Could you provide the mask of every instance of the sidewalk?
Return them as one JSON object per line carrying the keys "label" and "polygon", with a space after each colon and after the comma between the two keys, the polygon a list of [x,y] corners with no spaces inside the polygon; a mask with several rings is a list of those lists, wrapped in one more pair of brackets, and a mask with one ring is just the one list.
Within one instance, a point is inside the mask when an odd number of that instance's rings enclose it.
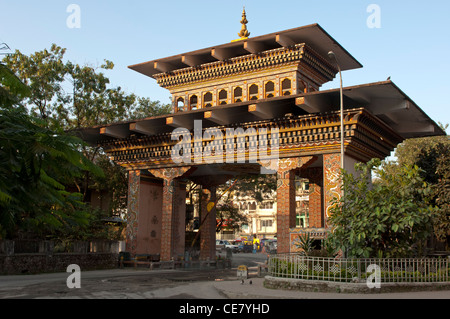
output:
{"label": "sidewalk", "polygon": [[378,293],[370,294],[303,292],[294,290],[272,289],[264,288],[264,278],[260,278],[253,275],[242,283],[237,278],[235,269],[221,272],[204,270],[198,271],[172,270],[156,270],[112,269],[108,270],[88,271],[81,273],[81,289],[69,289],[66,285],[67,273],[13,276],[0,276],[0,298],[29,298],[64,299],[68,298],[91,299],[120,299],[124,298],[139,299],[275,299],[450,299],[450,290],[442,291],[409,292],[401,293]]}
{"label": "sidewalk", "polygon": [[243,285],[240,280],[215,281],[213,286],[225,296],[232,299],[450,299],[450,291],[432,291],[414,292],[392,293],[355,294],[351,293],[333,293],[305,292],[292,290],[274,289],[265,288],[263,284],[264,282],[264,278],[250,278],[245,280]]}

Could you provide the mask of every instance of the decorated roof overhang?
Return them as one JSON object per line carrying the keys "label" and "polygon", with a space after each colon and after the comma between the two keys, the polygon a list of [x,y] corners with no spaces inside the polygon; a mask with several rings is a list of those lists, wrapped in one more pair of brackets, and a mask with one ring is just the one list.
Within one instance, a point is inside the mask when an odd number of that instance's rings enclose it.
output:
{"label": "decorated roof overhang", "polygon": [[[286,117],[325,113],[339,110],[340,100],[339,88],[330,90],[264,99],[237,103],[147,118],[138,120],[114,123],[108,125],[85,128],[78,131],[79,136],[87,142],[95,145],[114,140],[125,140],[142,136],[155,136],[169,133],[178,127],[193,129],[195,120],[202,120],[202,127],[205,128],[214,126],[237,125],[265,120],[274,120]],[[344,102],[344,109],[363,108],[381,121],[403,139],[439,135],[445,135],[445,133],[431,118],[391,81],[380,82],[348,87],[343,88]]]}
{"label": "decorated roof overhang", "polygon": [[321,56],[325,58],[330,50],[334,52],[340,64],[342,70],[349,70],[363,67],[353,56],[352,56],[318,24],[309,25],[264,35],[245,39],[189,52],[168,57],[154,60],[129,66],[129,68],[134,70],[147,76],[157,78],[158,74],[174,72],[190,67],[197,67],[201,65],[226,60],[251,54],[257,54],[269,50],[292,47],[298,44],[305,43]]}

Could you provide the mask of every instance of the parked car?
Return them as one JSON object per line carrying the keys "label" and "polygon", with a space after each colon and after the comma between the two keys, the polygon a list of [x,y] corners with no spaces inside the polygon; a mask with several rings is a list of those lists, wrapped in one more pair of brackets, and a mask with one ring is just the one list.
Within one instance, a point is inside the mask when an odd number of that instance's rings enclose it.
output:
{"label": "parked car", "polygon": [[225,248],[229,248],[231,249],[233,253],[235,253],[239,252],[239,248],[238,245],[235,244],[231,242],[227,241],[224,242],[226,242],[225,244]]}
{"label": "parked car", "polygon": [[239,246],[231,243],[227,240],[216,240],[216,250],[223,251],[227,248],[229,248],[231,249],[233,253],[235,253],[239,251]]}

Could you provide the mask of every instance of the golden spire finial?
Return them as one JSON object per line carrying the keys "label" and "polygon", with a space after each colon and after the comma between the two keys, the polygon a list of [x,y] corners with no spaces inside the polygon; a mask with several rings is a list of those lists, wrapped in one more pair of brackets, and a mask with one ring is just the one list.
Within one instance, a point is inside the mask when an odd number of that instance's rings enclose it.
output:
{"label": "golden spire finial", "polygon": [[248,32],[246,25],[248,22],[246,18],[245,6],[244,6],[242,14],[242,18],[240,22],[242,25],[241,30],[238,34],[238,35],[241,39],[248,38],[250,34],[250,32]]}

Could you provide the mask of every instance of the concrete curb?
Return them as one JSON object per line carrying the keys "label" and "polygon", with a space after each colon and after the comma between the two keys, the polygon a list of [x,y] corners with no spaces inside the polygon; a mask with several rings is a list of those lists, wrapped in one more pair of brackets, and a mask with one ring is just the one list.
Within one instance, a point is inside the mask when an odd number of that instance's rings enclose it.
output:
{"label": "concrete curb", "polygon": [[412,283],[381,283],[381,288],[369,288],[366,283],[354,283],[332,282],[313,280],[306,280],[274,277],[270,276],[266,276],[264,282],[264,287],[272,289],[293,290],[308,292],[341,293],[368,294],[386,293],[407,292],[432,291],[450,290],[450,282],[440,282],[430,283],[426,282]]}

